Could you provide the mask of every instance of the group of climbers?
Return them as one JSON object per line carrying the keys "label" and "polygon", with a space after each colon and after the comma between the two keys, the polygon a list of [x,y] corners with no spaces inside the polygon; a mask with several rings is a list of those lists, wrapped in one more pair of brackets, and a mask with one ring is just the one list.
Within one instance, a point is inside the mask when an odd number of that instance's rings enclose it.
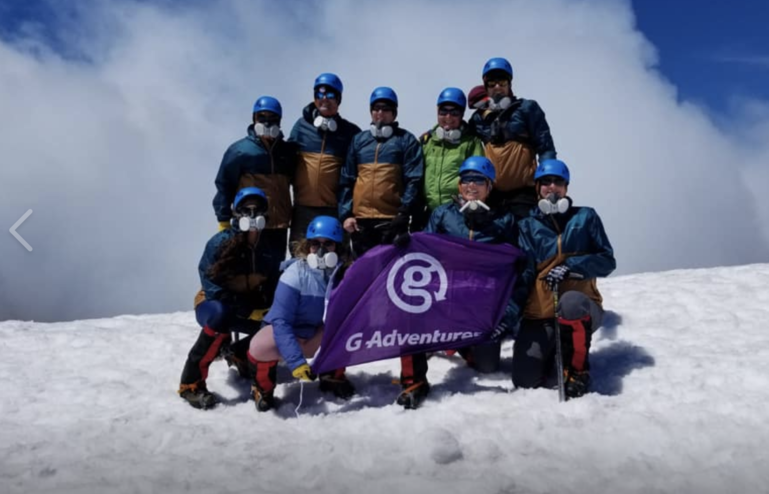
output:
{"label": "group of climbers", "polygon": [[[215,181],[217,191],[213,204],[221,230],[209,240],[199,266],[202,289],[195,301],[196,317],[202,329],[186,360],[178,394],[196,408],[209,409],[218,401],[205,385],[209,366],[220,355],[251,381],[257,411],[275,408],[276,367],[282,359],[296,379],[319,380],[321,389],[347,400],[357,392],[342,368],[316,377],[307,362],[320,345],[327,288],[331,280],[342,277],[346,266],[375,246],[392,243],[404,248],[415,231],[456,236],[484,243],[511,243],[527,254],[505,313],[488,343],[456,350],[479,373],[498,370],[502,338],[514,334],[513,385],[526,388],[554,385],[555,337],[561,336],[567,396],[579,397],[590,389],[589,354],[592,333],[600,326],[603,310],[595,279],[609,275],[617,264],[599,216],[591,208],[574,206],[567,193],[571,175],[567,165],[558,159],[546,116],[536,101],[514,96],[512,66],[505,58],[492,58],[483,66],[482,83],[466,95],[459,87],[444,88],[437,97],[437,124],[418,138],[398,124],[399,97],[391,87],[376,87],[369,98],[370,124],[364,131],[338,114],[344,87],[338,75],[324,72],[314,80],[312,102],[305,106],[286,141],[281,129],[282,108],[278,100],[267,95],[256,99],[246,136],[227,148]],[[400,392],[396,402],[406,408],[418,408],[429,392],[427,357],[423,352],[401,356]],[[233,343],[233,330],[250,336]],[[475,110],[467,122],[464,117],[467,109]]]}

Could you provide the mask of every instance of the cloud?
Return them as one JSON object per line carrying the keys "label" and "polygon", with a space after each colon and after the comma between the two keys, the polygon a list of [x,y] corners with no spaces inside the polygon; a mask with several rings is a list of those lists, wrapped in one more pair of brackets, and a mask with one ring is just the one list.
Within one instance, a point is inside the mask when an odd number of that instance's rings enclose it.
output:
{"label": "cloud", "polygon": [[[197,262],[207,239],[217,230],[212,208],[213,180],[226,147],[244,134],[253,101],[262,93],[277,96],[283,104],[288,128],[311,97],[311,82],[319,72],[336,71],[346,83],[342,114],[361,125],[368,121],[367,96],[376,85],[392,85],[401,98],[400,122],[417,134],[434,122],[434,100],[444,86],[469,88],[478,83],[483,62],[493,56],[506,56],[514,64],[516,94],[538,100],[547,113],[559,154],[572,168],[573,182],[570,191],[576,203],[596,207],[615,246],[620,273],[769,261],[766,226],[769,214],[755,182],[766,178],[765,166],[749,166],[767,160],[767,115],[759,113],[750,129],[720,130],[701,107],[679,101],[675,88],[658,73],[656,49],[637,31],[629,2],[599,1],[486,2],[483,8],[463,2],[357,2],[346,0],[322,3],[232,2],[195,3],[182,10],[168,2],[79,3],[48,23],[60,33],[54,46],[35,29],[18,30],[0,42],[0,104],[6,124],[0,136],[0,225],[10,225],[30,207],[35,212],[19,230],[35,250],[29,254],[7,233],[0,242],[0,318],[54,320],[190,309],[197,286]],[[761,138],[748,134],[762,128]]]}

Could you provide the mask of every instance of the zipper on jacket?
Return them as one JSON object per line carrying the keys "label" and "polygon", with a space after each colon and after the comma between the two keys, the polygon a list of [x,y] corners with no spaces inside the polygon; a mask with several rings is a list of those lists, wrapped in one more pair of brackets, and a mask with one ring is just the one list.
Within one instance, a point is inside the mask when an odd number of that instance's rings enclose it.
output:
{"label": "zipper on jacket", "polygon": [[320,190],[321,169],[322,163],[322,158],[324,154],[325,148],[325,143],[328,132],[324,132],[320,153],[317,169],[316,182],[316,186],[318,189],[317,191],[319,194]]}
{"label": "zipper on jacket", "polygon": [[375,196],[376,172],[378,165],[378,154],[380,147],[382,143],[377,141],[377,145],[375,149],[375,155],[374,166],[372,172],[372,183],[370,188],[371,190],[371,203],[373,204]]}

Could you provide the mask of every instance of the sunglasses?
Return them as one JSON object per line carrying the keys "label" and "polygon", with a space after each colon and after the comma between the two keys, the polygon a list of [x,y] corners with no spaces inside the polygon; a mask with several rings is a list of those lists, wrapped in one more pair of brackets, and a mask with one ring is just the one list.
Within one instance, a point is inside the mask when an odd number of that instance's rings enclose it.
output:
{"label": "sunglasses", "polygon": [[544,177],[538,180],[541,186],[549,186],[553,184],[560,187],[567,185],[565,179],[558,177]]}
{"label": "sunglasses", "polygon": [[334,241],[330,240],[322,241],[314,239],[309,241],[309,243],[311,247],[318,248],[323,247],[328,248],[336,245]]}
{"label": "sunglasses", "polygon": [[391,113],[395,110],[392,106],[386,105],[374,105],[374,106],[370,108],[372,113],[377,112],[382,112]]}
{"label": "sunglasses", "polygon": [[453,117],[460,117],[464,114],[463,113],[460,109],[454,108],[444,108],[442,107],[438,109],[438,114],[441,116],[445,116],[449,115]]}
{"label": "sunglasses", "polygon": [[486,86],[490,88],[493,87],[498,86],[504,88],[509,86],[510,82],[510,81],[505,79],[499,80],[498,80],[491,79],[486,81]]}
{"label": "sunglasses", "polygon": [[466,185],[472,183],[478,185],[484,185],[487,180],[485,177],[477,175],[471,175],[469,176],[464,176],[460,177],[460,184]]}
{"label": "sunglasses", "polygon": [[282,119],[274,114],[270,113],[258,113],[256,116],[256,122],[260,123],[273,125],[275,124],[279,124]]}
{"label": "sunglasses", "polygon": [[246,205],[238,207],[238,213],[243,216],[247,216],[253,218],[255,218],[260,215],[263,215],[265,211],[263,206],[255,205]]}
{"label": "sunglasses", "polygon": [[338,96],[335,92],[331,91],[316,91],[315,93],[315,97],[317,100],[328,99],[335,100],[339,97]]}

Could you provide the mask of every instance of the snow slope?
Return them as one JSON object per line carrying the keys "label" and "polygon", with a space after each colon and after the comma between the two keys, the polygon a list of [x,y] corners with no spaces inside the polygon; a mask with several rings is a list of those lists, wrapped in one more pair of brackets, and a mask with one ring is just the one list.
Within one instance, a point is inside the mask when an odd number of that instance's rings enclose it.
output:
{"label": "snow slope", "polygon": [[406,411],[393,404],[398,388],[390,382],[400,369],[396,360],[364,365],[349,371],[361,394],[348,404],[321,396],[315,382],[302,387],[281,368],[278,393],[286,402],[276,413],[257,414],[249,398],[249,386],[221,361],[213,363],[208,387],[222,396],[226,404],[206,413],[191,408],[175,394],[184,359],[198,332],[192,312],[48,324],[14,321],[0,322],[0,493],[143,493],[147,492],[372,493],[761,493],[769,492],[769,374],[769,265],[666,272],[611,278],[600,283],[608,313],[606,326],[597,333],[591,355],[595,393],[560,405],[554,390],[513,390],[510,379],[512,340],[504,345],[503,373],[479,377],[456,357],[430,359],[431,396],[421,410]]}

